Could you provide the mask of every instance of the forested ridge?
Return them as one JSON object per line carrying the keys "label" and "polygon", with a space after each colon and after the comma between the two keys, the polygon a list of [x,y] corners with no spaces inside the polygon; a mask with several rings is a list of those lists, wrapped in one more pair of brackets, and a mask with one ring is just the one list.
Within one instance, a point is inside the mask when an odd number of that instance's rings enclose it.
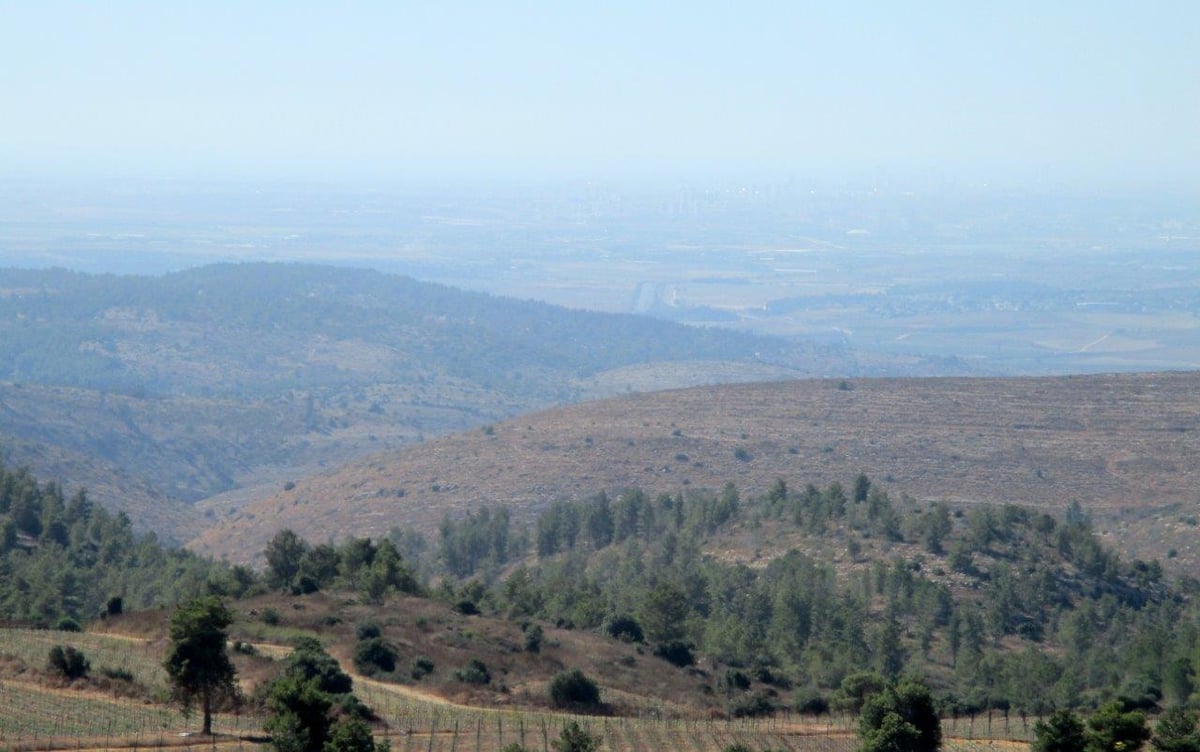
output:
{"label": "forested ridge", "polygon": [[[89,275],[57,270],[1,270],[0,280],[0,378],[164,395],[192,394],[252,397],[294,388],[371,383],[380,377],[370,363],[305,363],[301,353],[316,339],[386,347],[388,377],[437,375],[470,380],[544,397],[552,391],[549,373],[579,375],[646,361],[713,359],[795,361],[796,347],[781,340],[685,326],[639,316],[595,313],[453,289],[404,277],[357,269],[260,263],[213,265],[157,277]],[[203,356],[227,364],[219,374],[186,362]],[[164,347],[169,352],[147,363],[142,346]]]}
{"label": "forested ridge", "polygon": [[[614,639],[644,642],[647,650],[682,667],[696,662],[757,688],[744,712],[766,712],[782,703],[820,707],[849,702],[865,674],[885,680],[913,674],[928,678],[951,713],[993,708],[1039,714],[1056,707],[1094,706],[1114,696],[1139,707],[1183,703],[1193,695],[1200,616],[1191,598],[1196,582],[1168,583],[1158,562],[1124,561],[1100,542],[1086,513],[1075,504],[1063,519],[1015,505],[953,509],[890,495],[861,474],[852,484],[791,489],[781,479],[763,496],[742,498],[734,487],[651,498],[637,490],[552,506],[528,530],[516,524],[504,510],[480,509],[459,520],[445,519],[433,544],[408,531],[393,531],[394,546],[440,597],[460,608],[607,634]],[[295,555],[292,577],[303,577],[310,546]]]}
{"label": "forested ridge", "polygon": [[39,626],[80,623],[112,610],[163,607],[209,589],[238,594],[254,579],[253,573],[213,562],[181,549],[164,546],[153,533],[136,534],[130,518],[122,512],[111,513],[91,501],[82,489],[68,498],[58,482],[40,482],[25,469],[12,470],[0,465],[0,619]]}
{"label": "forested ridge", "polygon": [[916,675],[929,680],[949,713],[994,708],[1039,714],[1056,707],[1095,706],[1117,696],[1130,706],[1151,707],[1186,703],[1194,694],[1200,615],[1193,600],[1195,580],[1168,583],[1158,562],[1125,561],[1100,543],[1084,510],[1074,505],[1063,519],[1014,505],[957,509],[890,495],[862,474],[851,483],[794,489],[779,479],[765,495],[743,497],[735,487],[650,497],[638,490],[555,504],[525,528],[500,509],[482,508],[459,519],[445,518],[434,542],[402,529],[379,541],[358,538],[312,544],[285,529],[274,537],[264,553],[269,567],[263,575],[165,547],[152,535],[136,535],[128,518],[93,505],[82,491],[66,498],[57,482],[40,483],[25,470],[0,469],[0,529],[3,617],[45,626],[110,613],[114,597],[125,610],[168,605],[204,592],[233,598],[279,588],[297,594],[323,590],[350,591],[367,603],[383,603],[390,593],[425,594],[461,611],[602,634],[644,646],[646,652],[684,669],[694,664],[737,690],[729,712],[758,715],[784,706],[810,710],[849,704],[871,682]]}

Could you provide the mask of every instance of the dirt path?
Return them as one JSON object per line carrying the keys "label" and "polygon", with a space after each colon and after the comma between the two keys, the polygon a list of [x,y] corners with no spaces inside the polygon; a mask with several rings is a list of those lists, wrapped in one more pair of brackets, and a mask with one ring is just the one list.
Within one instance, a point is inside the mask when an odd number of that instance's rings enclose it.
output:
{"label": "dirt path", "polygon": [[371,686],[379,691],[399,695],[404,697],[433,705],[477,712],[495,710],[490,708],[460,704],[436,694],[409,686],[375,680],[355,673],[349,673],[355,684]]}

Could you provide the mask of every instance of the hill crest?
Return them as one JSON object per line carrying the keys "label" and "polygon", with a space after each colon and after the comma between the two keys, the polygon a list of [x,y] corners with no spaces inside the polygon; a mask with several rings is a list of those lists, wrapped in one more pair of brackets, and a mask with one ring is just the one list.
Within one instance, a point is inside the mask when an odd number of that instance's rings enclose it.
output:
{"label": "hill crest", "polygon": [[1156,373],[1011,379],[868,379],[848,381],[809,380],[696,388],[630,396],[548,410],[362,459],[329,473],[302,480],[266,500],[229,513],[191,544],[194,549],[243,561],[257,557],[272,534],[287,526],[313,541],[356,535],[382,536],[397,525],[432,533],[444,515],[458,516],[483,505],[501,505],[526,518],[555,501],[637,486],[648,492],[675,492],[733,484],[748,492],[764,491],[776,477],[792,483],[842,481],[861,471],[901,493],[958,504],[1011,502],[1047,509],[1063,509],[1073,502],[1102,515],[1126,515],[1110,531],[1122,553],[1161,559],[1169,541],[1178,538],[1180,563],[1197,561],[1184,520],[1197,505],[1194,462],[1200,442],[1200,406],[1195,401],[1200,373]]}

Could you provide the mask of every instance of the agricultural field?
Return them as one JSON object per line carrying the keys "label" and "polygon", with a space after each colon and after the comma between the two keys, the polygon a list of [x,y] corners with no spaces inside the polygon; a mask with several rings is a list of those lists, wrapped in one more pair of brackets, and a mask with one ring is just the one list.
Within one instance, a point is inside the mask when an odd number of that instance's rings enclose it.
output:
{"label": "agricultural field", "polygon": [[[164,746],[196,724],[197,718],[185,716],[178,708],[167,703],[166,675],[162,667],[162,643],[130,636],[0,628],[0,698],[0,747],[7,749],[68,748],[88,748]],[[78,686],[49,676],[45,670],[50,649],[56,645],[78,649],[91,661],[91,675],[101,677]],[[239,736],[255,732],[261,725],[261,717],[223,714],[216,723],[222,732]],[[116,670],[130,673],[132,681],[105,681],[104,674]]]}
{"label": "agricultural field", "polygon": [[[186,715],[166,701],[165,675],[160,666],[163,644],[160,640],[115,634],[0,629],[0,699],[0,748],[11,750],[203,749],[248,750],[268,749],[262,715],[252,711],[219,714],[214,718],[214,738],[199,737],[199,714]],[[649,708],[638,717],[601,717],[461,705],[402,686],[355,676],[355,693],[376,712],[375,738],[389,740],[395,752],[497,752],[514,741],[532,750],[548,750],[564,725],[573,720],[601,740],[604,752],[648,752],[659,750],[717,752],[738,741],[754,749],[788,750],[792,752],[851,752],[858,747],[854,717],[843,715],[806,716],[785,714],[763,719],[659,718]],[[152,690],[148,696],[125,697],[48,681],[36,670],[44,665],[46,653],[54,645],[72,646],[88,655],[94,666],[116,665],[127,669]],[[943,731],[949,752],[973,752],[1026,747],[1034,720],[993,713],[976,717],[944,720]],[[277,652],[264,645],[262,653]]]}

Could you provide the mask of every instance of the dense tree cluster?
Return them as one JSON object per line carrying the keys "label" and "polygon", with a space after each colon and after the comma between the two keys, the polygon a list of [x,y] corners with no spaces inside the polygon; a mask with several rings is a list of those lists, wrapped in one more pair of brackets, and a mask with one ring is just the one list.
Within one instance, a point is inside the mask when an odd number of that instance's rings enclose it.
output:
{"label": "dense tree cluster", "polygon": [[[910,674],[937,677],[934,687],[946,709],[965,712],[990,707],[1041,715],[1056,708],[1097,707],[1110,698],[1142,710],[1196,701],[1200,610],[1169,587],[1157,562],[1125,562],[1101,543],[1077,505],[1062,520],[1016,506],[977,506],[964,512],[890,495],[862,475],[848,485],[790,487],[781,479],[759,496],[743,496],[731,483],[718,492],[694,491],[651,497],[637,490],[552,505],[526,532],[504,511],[482,509],[443,524],[432,548],[410,533],[313,545],[284,529],[266,546],[265,586],[301,593],[330,588],[352,589],[367,601],[380,602],[390,594],[427,591],[417,572],[434,572],[440,581],[432,591],[466,614],[480,611],[606,633],[614,639],[648,643],[647,652],[682,667],[704,658],[769,687],[791,686],[804,706],[859,709],[870,692]],[[28,473],[0,468],[0,602],[6,616],[49,625],[213,594],[234,597],[263,588],[251,570],[208,562],[133,533],[128,517],[108,513],[79,492],[68,499],[57,484],[40,485]],[[805,554],[799,546],[775,552],[753,566],[709,553],[734,536],[743,541],[768,535],[808,541],[834,557]],[[362,635],[357,659],[384,674],[400,672],[380,635]],[[487,669],[472,665],[458,670],[466,682],[483,678]],[[525,649],[541,650],[541,631],[526,630]]]}
{"label": "dense tree cluster", "polygon": [[694,359],[732,360],[795,359],[797,346],[779,340],[628,315],[565,309],[538,302],[500,298],[372,271],[296,264],[218,264],[155,277],[80,274],[63,270],[3,270],[4,287],[21,292],[0,298],[0,378],[164,394],[195,393],[199,387],[194,369],[138,369],[127,367],[116,344],[138,336],[111,312],[143,316],[162,327],[203,325],[219,346],[213,355],[240,364],[259,365],[251,379],[229,379],[219,388],[247,394],[363,382],[374,377],[335,367],[278,368],[273,360],[298,342],[321,338],[375,342],[394,352],[398,372],[427,372],[544,397],[562,386],[561,374],[584,374],[645,361]]}
{"label": "dense tree cluster", "polygon": [[328,543],[311,545],[288,528],[276,534],[268,543],[264,551],[267,567],[267,581],[270,586],[296,593],[309,593],[333,587],[357,590],[373,602],[378,602],[389,592],[417,593],[420,588],[412,569],[405,563],[395,544],[389,538],[376,542],[368,538],[347,538],[339,547]]}
{"label": "dense tree cluster", "polygon": [[4,618],[27,621],[37,625],[54,626],[65,618],[83,620],[111,612],[112,603],[134,610],[165,605],[211,590],[239,596],[252,587],[256,577],[248,570],[211,562],[185,551],[164,546],[153,534],[137,535],[129,518],[123,513],[114,514],[93,503],[82,490],[67,498],[61,485],[51,482],[41,484],[26,470],[12,470],[0,465],[0,613]]}
{"label": "dense tree cluster", "polygon": [[[534,617],[564,626],[599,630],[616,638],[651,642],[656,654],[685,666],[698,654],[731,666],[767,671],[805,689],[804,697],[831,698],[847,679],[866,669],[886,680],[942,665],[936,690],[962,712],[991,707],[1040,714],[1057,707],[1082,707],[1112,696],[1143,707],[1185,701],[1196,690],[1193,646],[1200,637],[1200,614],[1170,592],[1157,562],[1124,562],[1101,543],[1077,505],[1062,520],[1017,506],[981,506],[957,513],[943,503],[921,504],[904,496],[897,501],[863,475],[846,486],[791,488],[781,479],[759,497],[744,497],[730,484],[718,493],[695,491],[652,498],[637,490],[552,505],[536,522],[532,541],[538,561],[522,563],[502,579],[485,567],[486,583],[471,579],[456,589],[447,583],[477,573],[476,567],[444,567],[469,528],[475,540],[518,540],[506,516],[481,510],[460,523],[443,525],[441,594],[451,600],[468,593],[472,606],[522,619]],[[755,568],[705,554],[723,536],[768,528],[841,545],[847,566],[840,568],[793,549]]]}
{"label": "dense tree cluster", "polygon": [[438,550],[439,563],[445,572],[456,577],[468,577],[481,570],[492,571],[525,554],[526,542],[525,537],[513,531],[509,511],[503,508],[494,511],[486,507],[474,512],[469,512],[461,519],[455,520],[447,515],[440,524]]}
{"label": "dense tree cluster", "polygon": [[1138,752],[1153,735],[1155,746],[1165,745],[1169,748],[1180,741],[1187,750],[1187,738],[1196,734],[1195,714],[1176,706],[1163,714],[1163,722],[1153,734],[1142,711],[1128,708],[1121,701],[1113,700],[1103,704],[1084,721],[1071,709],[1060,709],[1035,724],[1032,752]]}

